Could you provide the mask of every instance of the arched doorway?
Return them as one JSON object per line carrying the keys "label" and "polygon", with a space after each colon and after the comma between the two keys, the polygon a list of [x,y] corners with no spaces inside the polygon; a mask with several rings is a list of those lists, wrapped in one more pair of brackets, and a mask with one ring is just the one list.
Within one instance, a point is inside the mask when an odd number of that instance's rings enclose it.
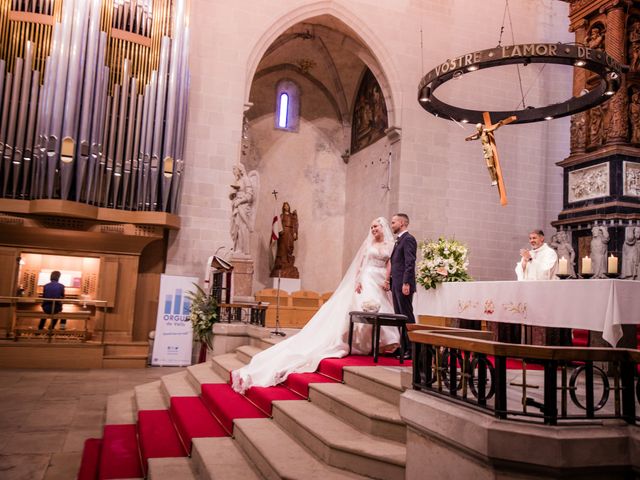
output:
{"label": "arched doorway", "polygon": [[[365,231],[350,231],[352,211],[349,198],[353,184],[350,180],[355,166],[348,163],[357,136],[358,158],[384,156],[382,152],[389,149],[389,142],[385,135],[394,115],[388,81],[370,49],[353,29],[333,15],[325,14],[309,18],[286,29],[267,47],[255,70],[249,93],[250,106],[245,115],[245,137],[241,160],[249,170],[258,170],[260,178],[257,219],[272,218],[286,200],[299,215],[299,233],[295,248],[296,263],[302,282],[302,288],[321,292],[333,290],[341,277],[347,258],[351,258],[350,242],[345,240],[355,235],[359,244]],[[257,221],[252,248],[255,260],[254,290],[273,286],[269,276],[272,259],[269,248],[271,223]],[[360,128],[366,135],[354,136],[352,129],[354,121],[362,127],[363,119],[369,118],[365,113],[365,107],[371,111],[371,128]],[[373,120],[373,112],[384,112],[384,119]],[[371,107],[362,100],[368,91]],[[386,209],[380,209],[380,214],[387,214]]]}

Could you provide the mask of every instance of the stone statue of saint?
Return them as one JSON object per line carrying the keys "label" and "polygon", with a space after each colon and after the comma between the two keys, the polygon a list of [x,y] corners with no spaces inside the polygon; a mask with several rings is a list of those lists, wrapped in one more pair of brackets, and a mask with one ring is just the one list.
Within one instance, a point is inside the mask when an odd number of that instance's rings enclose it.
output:
{"label": "stone statue of saint", "polygon": [[608,229],[603,226],[595,226],[592,228],[591,255],[593,274],[593,278],[607,278],[607,256],[609,237]]}
{"label": "stone statue of saint", "polygon": [[589,140],[589,147],[597,147],[603,144],[604,142],[603,120],[604,114],[602,107],[598,106],[590,109]]}
{"label": "stone statue of saint", "polygon": [[605,35],[602,31],[601,27],[596,25],[597,26],[592,26],[586,39],[586,43],[589,48],[596,49],[605,49]]}
{"label": "stone statue of saint", "polygon": [[629,30],[629,66],[631,71],[640,71],[640,20],[635,20],[637,21],[633,22]]}
{"label": "stone statue of saint", "polygon": [[571,149],[571,153],[580,153],[585,151],[586,145],[586,125],[585,112],[581,112],[571,117],[570,135]]}
{"label": "stone statue of saint", "polygon": [[292,212],[288,202],[284,202],[282,208],[282,212],[280,216],[281,224],[281,230],[278,237],[276,255],[274,265],[270,275],[271,277],[294,278],[299,278],[299,273],[297,267],[295,266],[294,243],[298,238],[298,217],[296,209]]}
{"label": "stone statue of saint", "polygon": [[567,261],[567,273],[570,278],[576,278],[576,274],[574,266],[575,264],[575,252],[568,234],[566,231],[561,230],[552,236],[550,245],[556,252],[559,259],[564,257]]}
{"label": "stone statue of saint", "polygon": [[256,203],[258,197],[259,183],[259,176],[256,170],[247,173],[245,167],[239,163],[233,166],[233,173],[236,181],[231,185],[231,191],[229,195],[231,202],[231,218],[230,233],[233,244],[233,250],[235,254],[250,255],[250,233],[254,230]]}
{"label": "stone statue of saint", "polygon": [[625,230],[625,240],[622,251],[622,261],[620,278],[627,279],[638,279],[638,271],[640,259],[640,248],[635,232],[636,229],[640,230],[640,228],[628,226]]}
{"label": "stone statue of saint", "polygon": [[631,143],[640,144],[640,88],[635,88],[631,95],[629,107],[629,114],[631,126]]}

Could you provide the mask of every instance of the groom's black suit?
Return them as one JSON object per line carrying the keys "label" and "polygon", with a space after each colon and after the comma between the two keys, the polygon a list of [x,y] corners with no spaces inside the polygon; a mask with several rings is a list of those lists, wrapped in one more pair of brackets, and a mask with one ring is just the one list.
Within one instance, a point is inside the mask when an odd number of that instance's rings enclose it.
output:
{"label": "groom's black suit", "polygon": [[[412,301],[416,288],[415,271],[417,244],[416,240],[410,233],[405,231],[397,240],[391,255],[391,289],[395,313],[406,315],[409,323],[415,323]],[[405,283],[410,285],[410,291],[409,295],[404,295],[402,291],[402,287]],[[409,348],[408,339],[404,338],[402,340],[405,344],[405,349]]]}

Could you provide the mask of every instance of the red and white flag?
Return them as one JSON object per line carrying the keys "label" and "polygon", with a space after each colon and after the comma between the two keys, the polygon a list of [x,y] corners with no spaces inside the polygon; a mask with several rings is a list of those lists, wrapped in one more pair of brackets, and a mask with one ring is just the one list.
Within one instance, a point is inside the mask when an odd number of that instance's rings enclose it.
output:
{"label": "red and white flag", "polygon": [[274,212],[272,220],[272,227],[270,241],[270,247],[274,260],[276,256],[277,243],[279,236],[280,232],[282,228],[279,210],[276,203],[274,207]]}

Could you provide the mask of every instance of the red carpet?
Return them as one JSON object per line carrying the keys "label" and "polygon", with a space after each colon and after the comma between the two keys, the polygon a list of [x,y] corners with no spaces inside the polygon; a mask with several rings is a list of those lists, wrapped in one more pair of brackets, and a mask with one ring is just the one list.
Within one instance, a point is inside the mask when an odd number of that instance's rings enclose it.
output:
{"label": "red carpet", "polygon": [[184,457],[188,455],[177,433],[168,410],[143,410],[138,412],[138,423],[140,450],[143,462],[143,467],[146,473],[148,458]]}
{"label": "red carpet", "polygon": [[377,364],[373,362],[373,356],[363,356],[355,355],[341,358],[332,358],[324,359],[320,362],[317,372],[341,382],[343,381],[343,367],[350,366],[400,366],[411,367],[412,363],[411,360],[405,360],[403,364],[400,364],[398,359],[390,357],[379,357]]}
{"label": "red carpet", "polygon": [[309,383],[337,383],[334,379],[318,373],[295,373],[289,375],[283,384],[289,389],[305,398],[309,398]]}
{"label": "red carpet", "polygon": [[98,477],[100,456],[102,447],[102,439],[89,438],[84,442],[83,453],[80,468],[78,474],[78,480],[94,480]]}
{"label": "red carpet", "polygon": [[130,424],[125,425],[105,425],[104,429],[100,465],[99,480],[130,478],[139,478],[144,477],[140,460],[136,430],[136,425]]}
{"label": "red carpet", "polygon": [[[266,418],[272,414],[272,401],[283,400],[302,400],[309,397],[309,383],[326,383],[342,381],[344,366],[400,366],[399,360],[382,356],[376,365],[371,356],[352,356],[339,359],[326,359],[321,362],[316,373],[291,374],[283,384],[273,387],[252,387],[245,396],[233,391],[229,384],[203,384],[201,397],[171,397],[169,410],[143,410],[138,412],[138,425],[105,425],[103,439],[90,439],[85,442],[81,466],[78,475],[78,480],[142,478],[147,469],[148,458],[186,457],[191,449],[193,438],[227,436],[233,433],[233,420],[237,418]],[[404,361],[404,366],[411,366],[411,361]]]}
{"label": "red carpet", "polygon": [[233,429],[233,420],[237,418],[264,418],[268,416],[261,411],[244,396],[236,392],[227,384],[203,384],[201,396],[205,404],[226,430],[229,435],[232,435]]}
{"label": "red carpet", "polygon": [[572,346],[577,347],[588,347],[589,341],[589,330],[572,329]]}
{"label": "red carpet", "polygon": [[188,453],[191,453],[192,441],[193,438],[209,437],[220,437],[227,436],[226,432],[218,421],[214,418],[205,405],[200,397],[171,397],[170,402],[170,413],[177,430]]}
{"label": "red carpet", "polygon": [[290,390],[286,386],[280,385],[269,387],[252,387],[245,394],[248,399],[264,413],[268,416],[272,416],[272,402],[280,400],[304,400],[305,398],[298,394]]}

